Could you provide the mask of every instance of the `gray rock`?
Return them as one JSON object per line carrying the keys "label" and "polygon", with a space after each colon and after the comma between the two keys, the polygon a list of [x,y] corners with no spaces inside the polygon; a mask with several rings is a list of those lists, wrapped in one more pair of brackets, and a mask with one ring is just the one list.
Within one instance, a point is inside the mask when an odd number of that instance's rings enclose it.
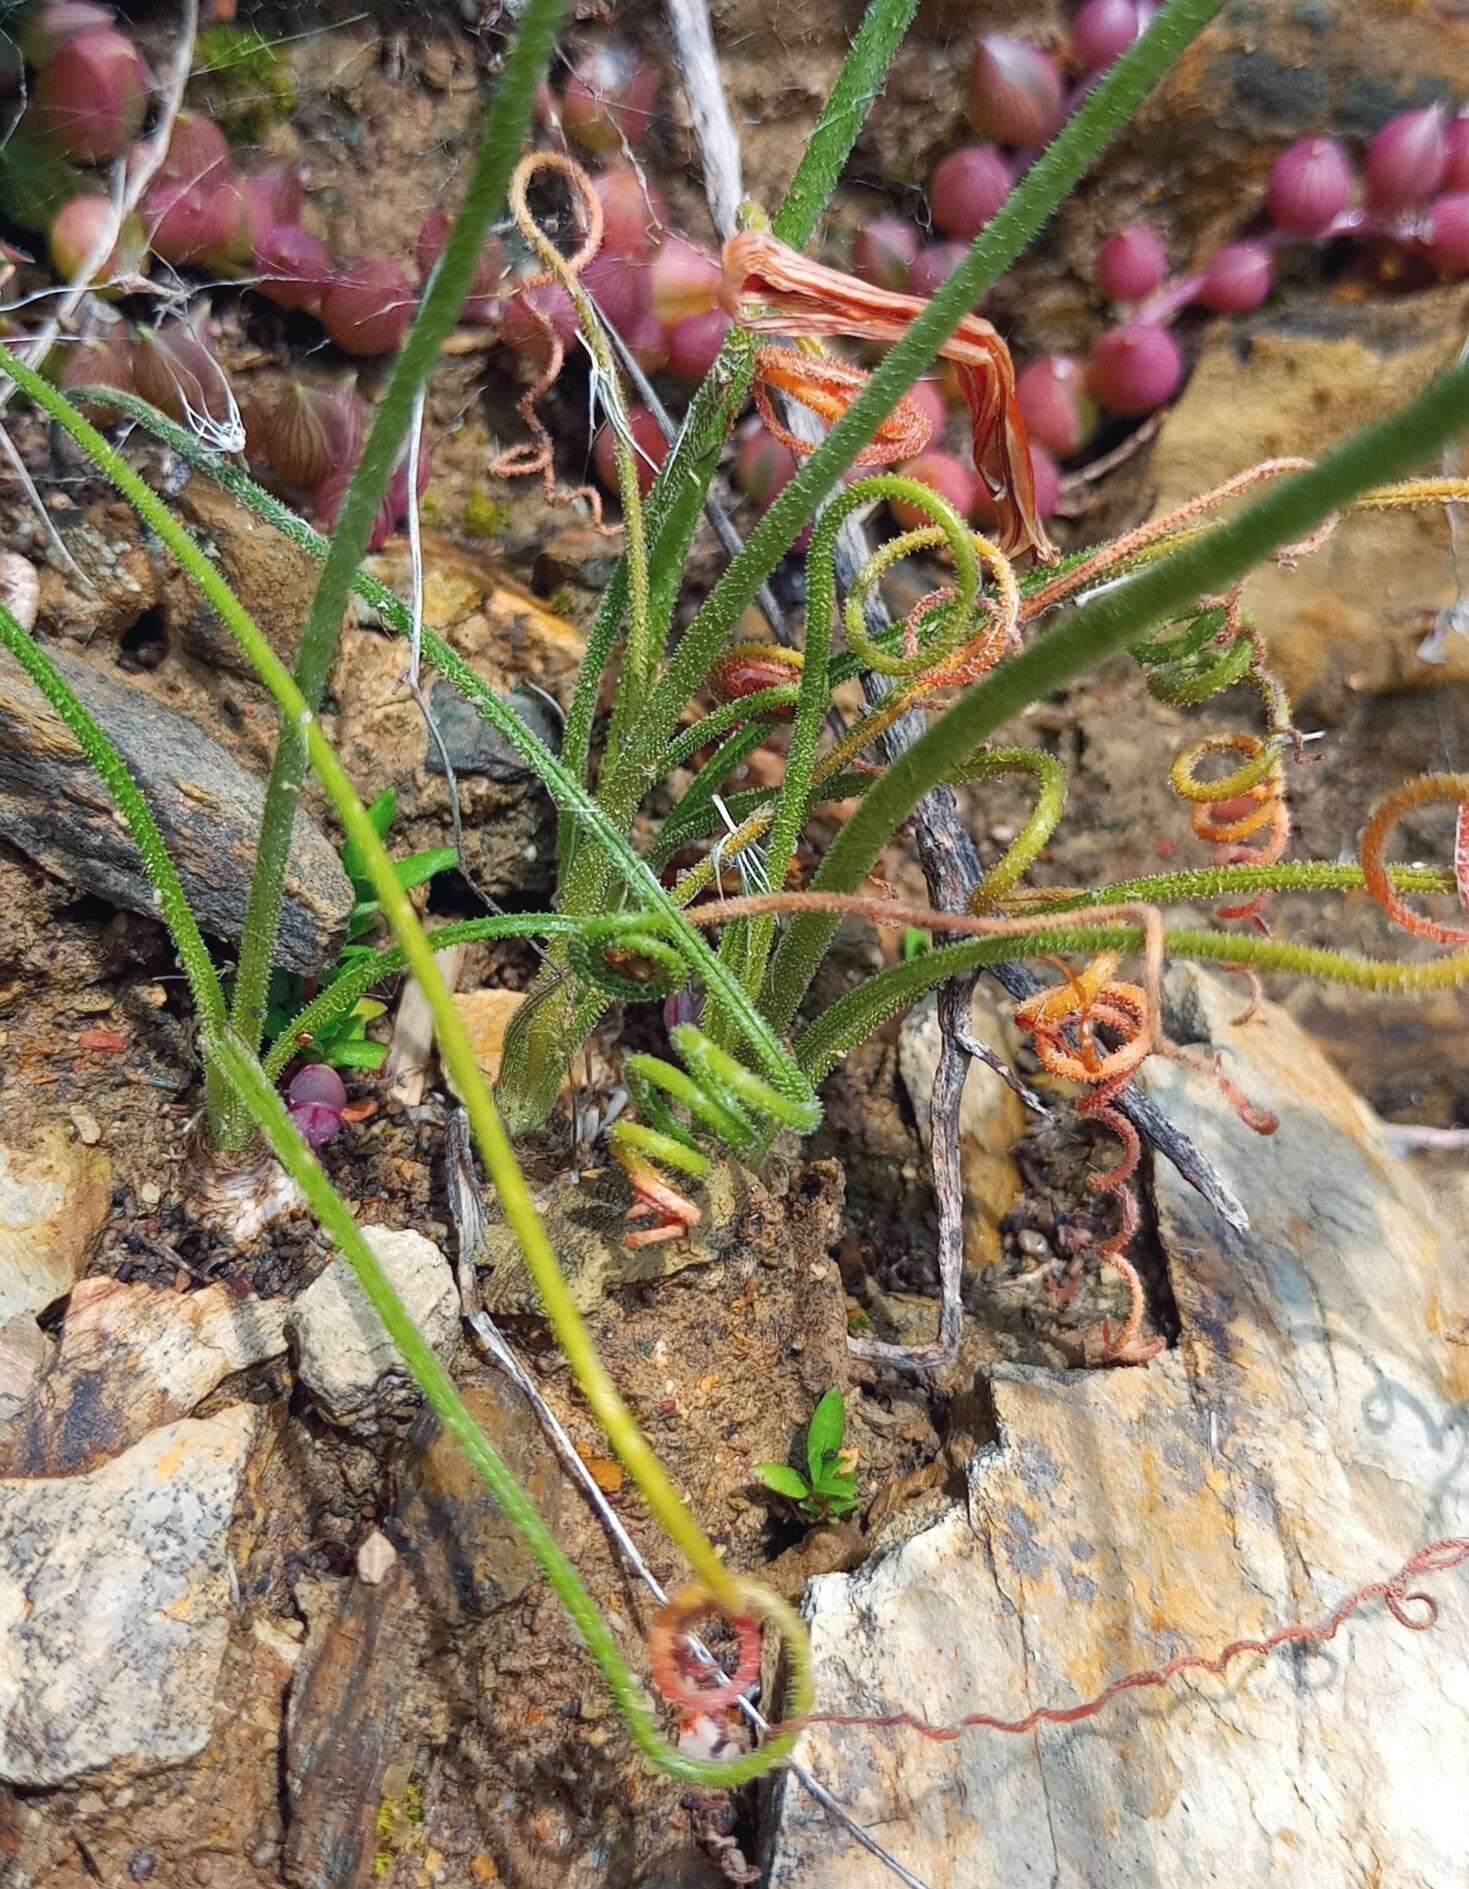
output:
{"label": "gray rock", "polygon": [[[482,774],[502,784],[528,778],[531,772],[519,753],[449,681],[436,682],[430,694],[430,709],[455,773]],[[515,689],[506,702],[553,753],[559,751],[561,725],[544,700],[528,689]],[[443,763],[436,743],[428,738],[424,763],[429,773],[443,774]]]}
{"label": "gray rock", "polygon": [[[300,1378],[331,1418],[347,1424],[367,1415],[374,1404],[409,1381],[401,1357],[345,1259],[338,1255],[292,1306],[285,1327],[296,1349]],[[459,1314],[456,1286],[446,1257],[433,1242],[413,1231],[364,1226],[363,1234],[411,1316],[435,1350],[445,1356],[456,1341]]]}
{"label": "gray rock", "polygon": [[154,1429],[189,1413],[227,1377],[285,1352],[285,1299],[237,1298],[222,1283],[189,1293],[101,1276],[80,1281],[71,1294],[60,1342],[35,1387],[13,1437],[0,1452],[0,1473],[24,1476],[76,1474],[121,1453]]}
{"label": "gray rock", "polygon": [[[1155,1174],[1162,1241],[1182,1329],[1178,1345],[1145,1368],[1063,1373],[1003,1365],[992,1379],[999,1440],[971,1463],[968,1502],[861,1572],[815,1581],[806,1596],[824,1708],[868,1713],[907,1708],[944,1723],[979,1710],[1010,1718],[1095,1697],[1111,1678],[1293,1623],[1319,1621],[1362,1584],[1391,1574],[1421,1545],[1461,1530],[1469,1468],[1462,1445],[1469,1365],[1439,1334],[1469,1290],[1412,1177],[1387,1152],[1375,1120],[1283,1012],[1265,1004],[1256,1023],[1232,1028],[1238,993],[1214,978],[1182,972],[1172,980],[1176,1036],[1211,1042],[1252,1100],[1281,1118],[1268,1140],[1246,1130],[1207,1074],[1161,1061],[1149,1081],[1168,1115],[1196,1139],[1249,1209],[1251,1234],[1237,1237],[1159,1162]],[[931,1889],[1114,1889],[1115,1884],[1454,1889],[1469,1851],[1469,1719],[1464,1710],[1469,1628],[1461,1575],[1415,1579],[1442,1603],[1432,1634],[1405,1633],[1378,1602],[1356,1615],[1328,1650],[1243,1658],[1222,1678],[1193,1673],[1166,1690],[1125,1693],[1089,1720],[1014,1737],[976,1729],[943,1746],[902,1731],[812,1730],[798,1753]],[[892,1880],[883,1867],[835,1840],[830,1826],[784,1778],[776,1787],[770,1839],[770,1889],[873,1889]]]}
{"label": "gray rock", "polygon": [[98,1770],[144,1771],[180,1763],[204,1749],[213,1728],[216,1683],[229,1632],[231,1601],[228,1532],[256,1421],[255,1410],[237,1404],[210,1418],[169,1424],[91,1474],[57,1479],[0,1481],[0,1778],[23,1787],[56,1786]]}
{"label": "gray rock", "polygon": [[36,1381],[52,1352],[52,1343],[29,1315],[19,1315],[0,1325],[0,1449],[4,1445],[26,1405]]}
{"label": "gray rock", "polygon": [[24,1312],[36,1314],[70,1291],[106,1220],[110,1207],[111,1165],[104,1152],[81,1145],[59,1124],[50,1124],[31,1146],[0,1146],[0,1322]]}
{"label": "gray rock", "polygon": [[[264,785],[196,723],[132,686],[121,683],[53,644],[47,653],[125,759],[155,815],[203,930],[230,939],[240,936],[264,795]],[[60,719],[9,657],[0,655],[0,834],[55,876],[128,909],[152,916],[156,911],[152,888],[106,789]],[[301,973],[316,970],[332,956],[345,930],[354,895],[332,845],[315,821],[298,810],[286,878],[276,962]]]}
{"label": "gray rock", "polygon": [[[458,1442],[443,1432],[432,1412],[424,1411],[414,1425],[407,1458],[398,1472],[395,1525],[416,1590],[438,1632],[454,1632],[523,1597],[537,1577],[537,1565]],[[567,1481],[528,1402],[517,1388],[496,1377],[462,1386],[462,1395],[473,1417],[529,1493],[539,1513],[553,1530],[559,1525]]]}

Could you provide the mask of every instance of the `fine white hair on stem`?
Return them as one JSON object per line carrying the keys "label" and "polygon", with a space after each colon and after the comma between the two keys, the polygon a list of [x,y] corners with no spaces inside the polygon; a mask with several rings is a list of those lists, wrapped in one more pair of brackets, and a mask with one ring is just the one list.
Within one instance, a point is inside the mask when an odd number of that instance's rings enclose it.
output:
{"label": "fine white hair on stem", "polygon": [[410,552],[410,680],[417,691],[420,679],[424,585],[421,522],[418,500],[423,421],[425,405],[425,386],[421,383],[413,397],[407,450],[408,532]]}
{"label": "fine white hair on stem", "polygon": [[[771,890],[763,856],[758,846],[753,843],[742,848],[736,856],[736,867],[744,893],[748,897],[751,887],[761,895]],[[726,830],[712,850],[711,859],[716,889],[722,895],[723,854],[728,842],[737,835],[739,828],[722,796],[716,793],[711,801],[725,824]]]}

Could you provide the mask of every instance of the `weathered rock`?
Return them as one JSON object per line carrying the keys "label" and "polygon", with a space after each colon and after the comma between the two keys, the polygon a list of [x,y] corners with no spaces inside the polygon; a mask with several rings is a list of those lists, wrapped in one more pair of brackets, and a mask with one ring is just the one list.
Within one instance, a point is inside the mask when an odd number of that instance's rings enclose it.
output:
{"label": "weathered rock", "polygon": [[153,556],[138,529],[135,515],[124,500],[117,498],[59,514],[50,521],[76,566],[87,576],[83,587],[61,559],[52,555],[47,531],[39,520],[22,518],[16,536],[27,543],[40,575],[39,623],[44,632],[75,638],[85,646],[98,639],[110,645],[161,604],[163,589],[162,559]]}
{"label": "weathered rock", "polygon": [[[1010,1153],[1027,1126],[1025,1107],[997,1072],[976,1059],[971,1061],[960,1105],[960,1153],[964,1198],[965,1262],[968,1267],[991,1263],[1000,1256],[1000,1223],[1020,1192],[1020,1176]],[[899,1067],[925,1148],[931,1140],[931,1096],[941,1051],[936,999],[930,998],[913,1007],[903,1021],[899,1041]],[[1014,1031],[1008,1017],[983,986],[975,986],[970,1021],[977,1039],[1007,1058],[1014,1056]]]}
{"label": "weathered rock", "polygon": [[[233,939],[240,935],[264,795],[263,785],[195,722],[52,644],[50,657],[120,752],[149,801],[202,928],[214,935]],[[133,911],[156,914],[153,891],[109,794],[58,716],[8,656],[0,660],[0,834],[57,877]],[[276,961],[302,973],[320,968],[342,938],[354,894],[333,848],[316,823],[299,810],[286,878]]]}
{"label": "weathered rock", "polygon": [[235,1297],[221,1283],[190,1294],[100,1276],[81,1281],[73,1290],[59,1344],[36,1385],[21,1423],[0,1458],[0,1473],[17,1476],[76,1474],[118,1455],[155,1428],[188,1414],[229,1375],[284,1353],[286,1301]]}
{"label": "weathered rock", "polygon": [[66,1129],[54,1123],[30,1149],[0,1145],[0,1322],[22,1312],[37,1313],[70,1290],[107,1217],[110,1204],[111,1165],[105,1153],[76,1143]]}
{"label": "weathered rock", "polygon": [[[520,692],[515,704],[543,734],[551,734],[555,716],[527,682],[547,691],[555,699],[568,701],[584,642],[580,632],[510,580],[500,563],[431,533],[425,539],[424,617],[486,684],[505,698]],[[332,726],[338,753],[359,791],[368,799],[388,780],[399,790],[393,848],[407,852],[445,842],[449,808],[448,790],[418,707],[404,686],[405,650],[399,638],[349,626],[329,685],[336,707]],[[473,735],[474,747],[460,773],[459,788],[467,867],[476,885],[493,895],[548,886],[553,862],[553,811],[547,795],[526,791],[526,774],[504,754],[476,713],[448,708],[449,690],[434,686],[433,710],[454,744]],[[405,595],[409,572],[403,552],[389,549],[369,565],[386,584]],[[373,614],[364,605],[358,615],[370,623]]]}
{"label": "weathered rock", "polygon": [[[550,1238],[575,1303],[584,1313],[599,1304],[610,1287],[648,1283],[731,1255],[738,1243],[740,1221],[757,1184],[731,1161],[719,1159],[697,1189],[701,1218],[683,1239],[630,1249],[625,1243],[629,1192],[619,1168],[583,1178],[571,1173],[559,1176],[540,1205]],[[485,1304],[494,1314],[539,1314],[542,1305],[515,1238],[496,1206],[491,1206],[477,1263],[485,1270],[480,1286]]]}
{"label": "weathered rock", "polygon": [[[429,1618],[446,1630],[465,1625],[521,1598],[536,1577],[536,1564],[457,1441],[443,1433],[432,1413],[425,1412],[415,1427],[408,1464],[399,1472],[395,1530]],[[566,1482],[525,1396],[496,1376],[461,1391],[470,1412],[526,1489],[543,1518],[555,1530]]]}
{"label": "weathered rock", "polygon": [[[301,1380],[331,1417],[345,1424],[366,1415],[374,1404],[409,1381],[401,1357],[347,1262],[340,1254],[291,1306],[285,1327],[296,1349]],[[458,1325],[457,1290],[447,1261],[435,1243],[413,1231],[364,1226],[363,1234],[405,1307],[434,1349],[444,1355],[453,1347]]]}
{"label": "weathered rock", "polygon": [[[1285,456],[1317,457],[1354,427],[1403,403],[1458,352],[1469,313],[1469,291],[1457,286],[1390,300],[1293,299],[1290,307],[1211,327],[1185,393],[1164,420],[1152,463],[1159,514],[1260,460]],[[1448,635],[1434,664],[1417,655],[1440,610],[1457,599],[1457,586],[1446,515],[1442,506],[1346,517],[1326,546],[1290,569],[1268,564],[1250,577],[1245,593],[1282,679],[1293,695],[1329,701],[1346,690],[1372,690],[1469,678],[1469,636]]]}
{"label": "weathered rock", "polygon": [[[180,512],[282,660],[292,664],[320,569],[316,561],[203,474],[188,477],[176,501]],[[215,614],[191,587],[179,593],[175,611],[185,647],[217,667],[253,677],[253,668]]]}
{"label": "weathered rock", "polygon": [[403,1673],[421,1655],[415,1632],[418,1619],[410,1583],[400,1559],[377,1585],[357,1580],[345,1584],[336,1610],[311,1610],[311,1636],[292,1685],[286,1727],[285,1780],[289,1819],[282,1859],[283,1879],[295,1889],[356,1889],[365,1882],[380,1841],[378,1820],[387,1778],[403,1735],[401,1721],[409,1694]]}
{"label": "weathered rock", "polygon": [[0,1448],[5,1444],[26,1405],[36,1381],[52,1352],[52,1343],[28,1314],[19,1314],[0,1326]]}
{"label": "weathered rock", "polygon": [[[503,1058],[505,1036],[511,1021],[525,1000],[525,992],[498,988],[455,993],[455,1008],[469,1035],[476,1063],[487,1082],[493,1085],[498,1079]],[[450,1086],[457,1095],[457,1088],[445,1072]]]}
{"label": "weathered rock", "polygon": [[[452,683],[446,680],[436,683],[430,693],[430,709],[455,773],[482,774],[503,783],[528,779],[532,772],[516,748],[463,697]],[[559,749],[560,723],[543,700],[527,688],[512,691],[506,702],[553,753]],[[443,764],[437,745],[428,738],[423,761],[428,772],[442,774]]]}
{"label": "weathered rock", "polygon": [[[1386,1152],[1375,1120],[1278,1008],[1236,1030],[1237,993],[1214,978],[1182,973],[1172,981],[1176,1036],[1212,1042],[1252,1100],[1281,1117],[1275,1137],[1255,1137],[1223,1102],[1209,1076],[1165,1062],[1150,1079],[1169,1115],[1192,1135],[1246,1203],[1253,1229],[1237,1237],[1159,1162],[1155,1171],[1161,1235],[1182,1329],[1178,1346],[1145,1368],[1066,1374],[1005,1365],[992,1379],[1000,1442],[971,1462],[969,1503],[855,1576],[820,1579],[807,1593],[824,1707],[869,1713],[906,1707],[941,1722],[978,1710],[1016,1719],[1038,1704],[1069,1706],[1130,1671],[1325,1615],[1362,1583],[1394,1572],[1419,1546],[1463,1527],[1455,1501],[1469,1361],[1438,1336],[1446,1251],[1414,1181]],[[1462,1679],[1469,1657],[1469,1614],[1455,1576],[1427,1576],[1441,1609],[1431,1636],[1406,1635],[1378,1605],[1353,1620],[1327,1655],[1282,1653],[1116,1700],[1094,1719],[1013,1738],[977,1729],[944,1746],[902,1732],[814,1731],[800,1754],[932,1889],[1043,1884],[1082,1889],[1145,1881],[1161,1889],[1210,1881],[1451,1889],[1469,1852],[1469,1806],[1460,1784],[1469,1752]],[[830,1826],[781,1780],[771,1837],[771,1889],[863,1888],[890,1880],[883,1867],[834,1842]]]}
{"label": "weathered rock", "polygon": [[0,1778],[27,1787],[58,1785],[102,1768],[139,1771],[180,1763],[202,1750],[212,1734],[215,1686],[230,1627],[228,1530],[256,1421],[256,1411],[237,1404],[213,1417],[169,1424],[88,1476],[0,1482]]}

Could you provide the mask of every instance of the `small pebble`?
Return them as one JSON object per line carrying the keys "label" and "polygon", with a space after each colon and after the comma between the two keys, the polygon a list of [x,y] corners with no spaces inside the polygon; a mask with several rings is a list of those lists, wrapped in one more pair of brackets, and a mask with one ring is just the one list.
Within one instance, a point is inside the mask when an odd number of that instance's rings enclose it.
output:
{"label": "small pebble", "polygon": [[1049,1258],[1052,1250],[1044,1235],[1032,1228],[1026,1228],[1019,1233],[1017,1242],[1021,1251],[1029,1257],[1040,1259]]}
{"label": "small pebble", "polygon": [[145,1882],[153,1877],[157,1868],[157,1858],[155,1853],[146,1849],[137,1849],[130,1855],[127,1866],[129,1879],[135,1882]]}
{"label": "small pebble", "polygon": [[39,579],[35,567],[25,558],[14,552],[0,553],[0,598],[26,631],[33,628],[37,618],[39,602]]}
{"label": "small pebble", "polygon": [[101,1128],[95,1117],[84,1108],[76,1107],[69,1111],[70,1119],[81,1142],[87,1146],[95,1146],[101,1137]]}
{"label": "small pebble", "polygon": [[158,1205],[162,1197],[162,1190],[156,1183],[146,1182],[139,1187],[139,1197],[141,1202],[150,1208]]}
{"label": "small pebble", "polygon": [[390,1541],[375,1528],[358,1547],[356,1562],[358,1576],[367,1585],[379,1585],[385,1580],[397,1557],[396,1551]]}

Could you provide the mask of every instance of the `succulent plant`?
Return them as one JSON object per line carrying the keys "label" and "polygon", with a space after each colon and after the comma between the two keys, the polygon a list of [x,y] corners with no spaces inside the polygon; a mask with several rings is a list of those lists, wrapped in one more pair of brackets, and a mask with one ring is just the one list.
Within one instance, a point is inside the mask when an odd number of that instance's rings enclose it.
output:
{"label": "succulent plant", "polygon": [[411,322],[417,300],[406,274],[395,264],[383,258],[365,258],[339,269],[321,290],[320,319],[329,337],[346,352],[359,356],[374,356],[391,352],[399,345]]}
{"label": "succulent plant", "polygon": [[1104,408],[1120,417],[1141,417],[1159,408],[1174,394],[1182,378],[1184,358],[1170,330],[1155,322],[1128,322],[1112,329],[1101,337],[1092,353],[1088,373],[1088,388]]}
{"label": "succulent plant", "polygon": [[35,82],[33,107],[39,123],[61,154],[84,163],[104,162],[123,153],[141,131],[149,100],[152,78],[134,42],[109,26],[98,26],[64,38],[41,66]]}
{"label": "succulent plant", "polygon": [[979,233],[992,218],[1009,193],[1013,179],[1010,169],[1000,152],[992,145],[965,146],[947,155],[934,167],[929,186],[930,207],[935,225],[946,236],[967,241]]}
{"label": "succulent plant", "polygon": [[323,1063],[311,1063],[301,1068],[292,1079],[287,1090],[288,1112],[293,1125],[313,1150],[319,1150],[340,1131],[347,1100],[345,1085],[336,1070]]}
{"label": "succulent plant", "polygon": [[1063,117],[1062,74],[1054,61],[1028,42],[1000,34],[987,34],[977,42],[968,77],[967,112],[970,123],[980,135],[1002,145],[1024,148],[1044,143],[1058,127]]}

